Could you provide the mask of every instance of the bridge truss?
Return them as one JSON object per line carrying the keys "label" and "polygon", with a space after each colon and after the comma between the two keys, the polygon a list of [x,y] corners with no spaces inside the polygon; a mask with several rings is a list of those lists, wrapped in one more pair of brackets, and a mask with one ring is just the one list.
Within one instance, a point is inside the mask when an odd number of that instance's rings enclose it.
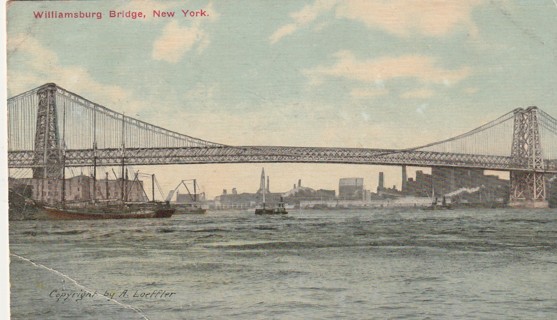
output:
{"label": "bridge truss", "polygon": [[455,167],[511,171],[511,201],[519,202],[523,201],[544,202],[546,198],[546,174],[557,174],[557,120],[538,108],[516,109],[486,124],[461,135],[426,145],[407,149],[335,148],[272,146],[230,146],[196,138],[159,127],[111,110],[53,84],[48,84],[8,99],[8,167],[13,168],[33,168],[33,178],[61,178],[63,167],[104,166],[116,166],[124,162],[131,165],[201,164],[210,163],[328,163]]}

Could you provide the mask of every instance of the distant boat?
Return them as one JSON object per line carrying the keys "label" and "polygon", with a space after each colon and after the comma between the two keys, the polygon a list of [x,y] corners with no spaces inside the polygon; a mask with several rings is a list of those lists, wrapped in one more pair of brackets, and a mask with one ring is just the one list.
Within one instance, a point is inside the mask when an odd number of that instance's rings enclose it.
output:
{"label": "distant boat", "polygon": [[[188,203],[177,203],[172,205],[176,210],[175,214],[206,214],[207,209],[203,208],[197,200],[197,183],[195,178],[190,180],[182,180],[177,186],[174,190],[170,191],[166,199],[167,202],[171,201],[175,193],[182,184],[186,189],[192,202]],[[191,194],[189,189],[186,183],[188,181],[193,181],[193,195]]]}
{"label": "distant boat", "polygon": [[188,203],[190,204],[176,204],[172,207],[174,207],[176,211],[175,213],[178,214],[205,214],[207,210],[198,205],[193,203]]}
{"label": "distant boat", "polygon": [[436,197],[435,200],[431,203],[432,204],[428,207],[423,208],[423,210],[451,210],[453,209],[451,205],[447,203],[446,198],[447,197],[443,196],[441,204],[438,204],[438,200]]}
{"label": "distant boat", "polygon": [[262,207],[260,208],[256,208],[255,210],[255,214],[257,215],[272,214],[287,214],[288,212],[285,207],[282,196],[280,199],[280,202],[278,202],[276,207],[272,208],[268,208],[266,207],[265,198],[265,190],[263,190],[263,200]]}
{"label": "distant boat", "polygon": [[273,214],[286,214],[288,213],[283,203],[278,203],[276,208],[266,208],[264,205],[263,208],[257,208],[255,209],[255,213],[256,215]]}
{"label": "distant boat", "polygon": [[427,207],[422,208],[422,210],[450,210],[454,209],[449,205],[447,206],[437,205],[439,204],[435,205],[433,204]]}

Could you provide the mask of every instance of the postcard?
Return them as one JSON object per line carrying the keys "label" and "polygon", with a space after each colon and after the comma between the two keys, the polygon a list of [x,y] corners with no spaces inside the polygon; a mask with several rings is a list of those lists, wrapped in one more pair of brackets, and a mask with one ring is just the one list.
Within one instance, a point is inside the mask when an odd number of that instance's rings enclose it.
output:
{"label": "postcard", "polygon": [[16,319],[384,319],[555,318],[557,259],[557,43],[557,1],[510,0],[420,1],[409,0],[109,1],[7,1],[6,10],[7,101],[5,111],[8,213],[10,317]]}

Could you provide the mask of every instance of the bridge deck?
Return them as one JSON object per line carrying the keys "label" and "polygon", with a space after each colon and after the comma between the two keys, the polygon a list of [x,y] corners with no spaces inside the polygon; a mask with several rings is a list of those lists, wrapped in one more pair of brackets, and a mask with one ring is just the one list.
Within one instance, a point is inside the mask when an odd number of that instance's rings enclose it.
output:
{"label": "bridge deck", "polygon": [[[122,149],[98,149],[66,150],[65,155],[65,166],[70,167],[93,166],[95,157],[97,166],[116,166],[121,165],[123,156],[126,164],[135,165],[203,164],[230,163],[328,163],[382,165],[404,165],[430,167],[435,166],[473,168],[492,170],[513,171],[531,171],[524,162],[518,163],[508,156],[481,155],[386,149],[346,148],[289,147],[283,146],[218,146],[214,147],[147,148],[128,148],[122,155]],[[10,168],[26,168],[41,167],[34,161],[35,151],[9,151],[8,156],[8,164]],[[537,172],[557,173],[557,161],[546,161],[544,165],[545,170]]]}

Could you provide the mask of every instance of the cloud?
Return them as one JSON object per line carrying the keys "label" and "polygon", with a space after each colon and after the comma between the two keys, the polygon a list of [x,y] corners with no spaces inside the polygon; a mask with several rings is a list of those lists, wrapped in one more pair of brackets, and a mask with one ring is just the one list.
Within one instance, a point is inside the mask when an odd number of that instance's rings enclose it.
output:
{"label": "cloud", "polygon": [[373,1],[363,0],[353,0],[340,3],[336,11],[337,17],[359,21],[372,28],[377,27],[395,35],[407,37],[415,33],[436,37],[447,35],[460,25],[466,26],[471,34],[477,34],[477,28],[471,18],[471,11],[483,1],[477,0],[445,1],[441,0],[428,1],[414,0]]}
{"label": "cloud", "polygon": [[278,29],[270,38],[270,42],[273,44],[277,42],[284,37],[293,33],[300,27],[295,24],[287,24]]}
{"label": "cloud", "polygon": [[471,72],[470,67],[464,67],[454,70],[449,70],[438,67],[436,61],[433,57],[418,55],[407,55],[396,57],[385,57],[369,60],[358,60],[350,51],[342,51],[335,54],[338,59],[335,65],[329,66],[321,66],[311,69],[307,69],[302,72],[310,79],[311,84],[318,85],[328,78],[342,78],[352,80],[356,80],[367,83],[379,83],[383,81],[399,78],[415,79],[423,83],[430,83],[450,85],[455,83],[469,76]]}
{"label": "cloud", "polygon": [[284,37],[293,33],[299,29],[311,23],[320,15],[331,10],[337,3],[337,0],[316,0],[312,5],[308,5],[304,6],[300,11],[295,12],[290,15],[293,20],[293,22],[285,25],[281,27],[271,35],[269,39],[272,44],[276,43]]}
{"label": "cloud", "polygon": [[206,47],[210,44],[210,39],[208,34],[202,27],[203,21],[215,21],[219,15],[214,10],[212,4],[208,4],[205,10],[211,15],[208,17],[197,17],[190,26],[182,26],[175,20],[171,21],[165,26],[161,35],[154,41],[152,53],[152,58],[156,60],[172,63],[176,63],[180,61],[186,53],[195,48],[196,48],[198,53],[203,52]]}
{"label": "cloud", "polygon": [[419,0],[394,0],[390,1],[376,0],[353,0],[349,1],[327,0],[317,0],[311,5],[307,5],[297,12],[290,14],[293,21],[279,28],[269,39],[272,44],[315,21],[319,16],[332,11],[337,18],[353,20],[360,22],[372,29],[381,29],[389,33],[403,37],[407,37],[417,34],[434,37],[446,36],[459,26],[464,26],[473,37],[478,33],[477,27],[472,20],[471,15],[474,8],[482,4],[483,0],[471,0],[451,1],[435,0],[426,2]]}
{"label": "cloud", "polygon": [[[108,107],[129,114],[133,114],[147,105],[143,102],[135,99],[133,93],[119,86],[107,85],[95,80],[85,68],[73,65],[67,66],[61,64],[56,53],[45,47],[35,38],[27,34],[18,34],[9,37],[7,45],[8,55],[8,76],[9,82],[8,95],[12,96],[34,88],[49,82],[53,82],[68,90],[87,97],[98,103],[104,103],[94,98],[101,99],[112,104]],[[113,107],[118,104],[118,108]]]}
{"label": "cloud", "polygon": [[401,97],[405,99],[426,99],[431,97],[435,94],[434,91],[430,90],[430,89],[423,88],[421,89],[417,89],[408,91],[402,94]]}
{"label": "cloud", "polygon": [[[200,51],[202,51],[207,45],[207,36],[197,23],[190,27],[181,27],[175,19],[166,25],[161,36],[154,42],[152,54],[153,59],[172,63],[176,63],[181,60],[185,53],[189,51],[197,44]],[[205,44],[201,46],[204,42]]]}
{"label": "cloud", "polygon": [[[287,104],[270,102],[252,109],[248,112],[234,113],[211,112],[201,108],[198,114],[189,114],[195,119],[195,124],[188,127],[188,134],[209,140],[231,145],[281,145],[327,147],[386,147],[388,143],[397,140],[388,138],[376,142],[373,138],[385,132],[383,125],[375,122],[371,123],[374,118],[373,112],[364,109],[348,110],[331,105],[307,101],[303,101],[295,103]],[[176,123],[176,126],[185,126],[182,119],[169,119],[165,125]],[[290,130],[284,130],[286,124]]]}

